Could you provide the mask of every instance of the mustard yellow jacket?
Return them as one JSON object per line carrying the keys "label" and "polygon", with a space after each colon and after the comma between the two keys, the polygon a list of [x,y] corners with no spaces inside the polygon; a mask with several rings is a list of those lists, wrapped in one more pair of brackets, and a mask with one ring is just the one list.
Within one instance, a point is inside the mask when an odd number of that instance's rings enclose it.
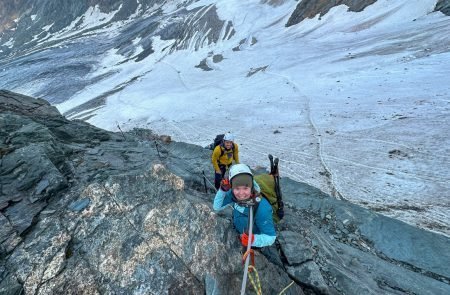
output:
{"label": "mustard yellow jacket", "polygon": [[[219,164],[228,166],[232,164],[232,163],[234,159],[235,164],[239,164],[239,154],[238,145],[235,143],[233,143],[234,147],[234,151],[233,153],[233,149],[227,150],[221,145],[216,146],[212,154],[212,163],[215,171],[220,171]],[[224,154],[221,156],[222,152]]]}

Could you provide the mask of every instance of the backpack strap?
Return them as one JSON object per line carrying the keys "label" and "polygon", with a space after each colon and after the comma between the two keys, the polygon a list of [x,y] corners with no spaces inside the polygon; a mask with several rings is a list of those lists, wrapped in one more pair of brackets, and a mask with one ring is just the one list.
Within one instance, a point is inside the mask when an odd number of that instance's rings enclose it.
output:
{"label": "backpack strap", "polygon": [[[254,212],[253,210],[253,214],[255,218],[258,209],[261,202],[261,200],[257,201],[255,199],[255,204],[253,206]],[[254,198],[265,198],[265,196],[261,193],[263,192],[259,192],[259,194]],[[266,199],[267,201],[267,198]]]}
{"label": "backpack strap", "polygon": [[272,206],[278,203],[278,197],[277,195],[277,200],[273,202],[270,202],[269,198],[266,197],[266,194],[265,196],[262,192],[260,193],[261,197],[265,198],[271,206]]}
{"label": "backpack strap", "polygon": [[280,220],[281,219],[284,217],[284,203],[282,199],[281,189],[280,188],[279,182],[278,167],[277,169],[277,174],[275,175],[271,175],[274,177],[275,185],[276,202],[278,206],[277,212],[276,213]]}

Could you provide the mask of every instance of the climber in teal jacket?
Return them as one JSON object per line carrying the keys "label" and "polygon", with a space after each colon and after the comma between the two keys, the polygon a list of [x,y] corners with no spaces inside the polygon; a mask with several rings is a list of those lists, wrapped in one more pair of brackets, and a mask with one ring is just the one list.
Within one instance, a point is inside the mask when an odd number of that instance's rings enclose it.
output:
{"label": "climber in teal jacket", "polygon": [[[214,201],[213,210],[220,211],[231,205],[233,209],[233,222],[235,227],[240,234],[241,242],[245,247],[251,239],[251,245],[255,247],[263,247],[272,245],[275,241],[276,237],[276,233],[272,217],[272,208],[268,201],[264,198],[258,197],[260,189],[258,185],[253,179],[253,174],[246,164],[236,164],[230,167],[229,176],[230,180],[223,179],[220,187],[216,194]],[[253,228],[253,234],[251,238],[248,237],[249,204],[253,204],[255,209]]]}

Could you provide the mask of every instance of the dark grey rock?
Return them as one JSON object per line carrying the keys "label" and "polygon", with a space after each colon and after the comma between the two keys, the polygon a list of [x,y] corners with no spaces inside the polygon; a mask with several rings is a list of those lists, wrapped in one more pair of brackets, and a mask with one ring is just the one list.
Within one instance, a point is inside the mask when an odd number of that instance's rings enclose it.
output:
{"label": "dark grey rock", "polygon": [[[429,294],[437,294],[449,292],[450,286],[444,283],[446,266],[449,260],[446,249],[450,240],[446,237],[422,230],[393,219],[378,214],[350,203],[332,198],[311,187],[300,185],[283,177],[281,180],[286,206],[300,210],[297,217],[287,214],[286,221],[290,226],[290,230],[303,231],[306,226],[312,241],[312,246],[317,250],[313,260],[323,269],[322,273],[327,282],[337,281],[328,285],[330,289],[351,294],[371,294],[388,293],[396,294],[400,289],[404,293]],[[329,232],[335,229],[324,216],[332,212],[331,219],[343,223],[351,233],[339,242]],[[298,228],[291,223],[298,218],[307,217],[311,222],[307,225],[302,225]],[[437,259],[442,259],[440,264]],[[380,278],[384,278],[381,283]]]}
{"label": "dark grey rock", "polygon": [[305,285],[309,287],[319,294],[331,294],[326,283],[322,276],[319,268],[316,263],[312,261],[309,261],[297,266],[287,266],[287,272],[298,281]]}
{"label": "dark grey rock", "polygon": [[446,294],[450,289],[449,285],[426,276],[424,276],[419,272],[415,272],[404,268],[391,262],[380,259],[370,253],[358,250],[353,247],[341,243],[338,249],[334,245],[323,243],[321,247],[325,247],[330,254],[326,264],[328,269],[324,274],[329,280],[336,279],[335,287],[340,293],[344,292],[350,294],[399,294]]}
{"label": "dark grey rock", "polygon": [[261,253],[261,254],[265,256],[267,260],[273,264],[278,266],[282,268],[284,268],[284,264],[282,260],[282,254],[280,254],[280,250],[278,248],[276,243],[270,246],[264,247],[259,250]]}
{"label": "dark grey rock", "polygon": [[22,294],[23,290],[23,286],[19,283],[15,277],[7,272],[5,272],[5,274],[0,275],[1,280],[0,281],[0,294],[5,295],[17,295]]}
{"label": "dark grey rock", "polygon": [[7,253],[14,249],[21,240],[17,235],[15,230],[10,222],[7,218],[6,216],[1,213],[0,214],[0,259],[4,257]]}
{"label": "dark grey rock", "polygon": [[204,71],[209,71],[214,70],[208,66],[206,58],[204,59],[197,65],[194,67],[202,69]]}
{"label": "dark grey rock", "polygon": [[90,199],[89,198],[85,198],[74,202],[71,204],[70,204],[68,208],[72,211],[78,212],[81,211],[87,207],[90,203]]}
{"label": "dark grey rock", "polygon": [[45,179],[41,180],[38,184],[37,182],[35,193],[37,195],[41,194],[45,189],[49,187],[50,183],[47,179]]}
{"label": "dark grey rock", "polygon": [[450,0],[438,0],[436,4],[435,11],[439,11],[449,16],[450,16]]}
{"label": "dark grey rock", "polygon": [[218,283],[216,279],[208,274],[206,274],[205,279],[205,294],[210,295],[220,295]]}
{"label": "dark grey rock", "polygon": [[46,127],[40,124],[34,122],[21,127],[18,131],[14,132],[9,135],[10,139],[10,143],[17,146],[22,146],[28,143],[37,142],[50,142],[54,140],[54,138]]}
{"label": "dark grey rock", "polygon": [[215,54],[217,55],[214,55],[212,59],[214,63],[221,63],[219,62],[223,61],[224,57],[223,59],[223,55],[219,54]]}
{"label": "dark grey rock", "polygon": [[336,6],[344,4],[348,6],[350,11],[358,12],[364,10],[368,6],[376,2],[378,0],[342,0],[332,1],[322,0],[318,1],[310,0],[304,0],[299,3],[294,11],[290,17],[286,25],[288,27],[299,23],[307,18],[312,18],[319,14],[321,16],[325,15],[330,9]]}
{"label": "dark grey rock", "polygon": [[265,72],[265,70],[266,70],[268,66],[266,66],[268,65],[256,68],[251,68],[247,74],[246,77],[250,77],[259,72]]}
{"label": "dark grey rock", "polygon": [[[53,103],[60,103],[88,86],[114,75],[116,70],[112,69],[98,75],[88,75],[100,65],[99,54],[113,50],[127,59],[139,62],[154,54],[153,39],[170,40],[171,45],[163,49],[167,52],[189,49],[197,50],[201,48],[233,37],[235,30],[231,21],[221,19],[214,4],[204,6],[198,5],[194,8],[188,8],[194,0],[178,0],[175,5],[179,8],[166,17],[162,12],[173,4],[162,0],[129,0],[125,1],[113,0],[81,0],[74,4],[62,3],[57,0],[42,0],[38,5],[32,1],[18,0],[11,4],[0,4],[2,36],[0,40],[0,60],[8,60],[8,67],[2,67],[0,88],[17,89],[23,86],[23,81],[38,81],[46,87],[33,87],[33,96],[44,97]],[[136,76],[106,92],[101,94],[74,110],[68,110],[68,113],[78,113],[83,110],[90,110],[94,107],[104,105],[106,98],[133,83],[140,76]],[[81,25],[86,13],[94,7],[104,13],[114,13],[113,19],[84,29]],[[112,22],[121,23],[118,34],[92,34],[92,30],[109,30]],[[69,27],[79,32],[65,38],[51,39],[50,34],[60,33]],[[85,113],[77,118],[86,120],[94,114]],[[14,40],[14,47],[10,48],[7,40]],[[137,48],[143,49],[137,53]]]}
{"label": "dark grey rock", "polygon": [[[198,146],[162,139],[150,131],[139,129],[121,134],[107,132],[78,121],[68,121],[43,104],[39,113],[20,108],[20,100],[26,106],[35,102],[29,98],[8,93],[6,98],[0,94],[0,102],[16,98],[18,103],[12,108],[10,103],[0,104],[1,132],[10,143],[2,143],[11,150],[1,155],[0,176],[2,193],[0,199],[0,289],[12,294],[18,290],[26,294],[77,294],[84,293],[127,294],[140,292],[150,294],[235,294],[239,292],[243,273],[241,247],[230,221],[230,210],[217,214],[212,211],[212,188],[205,193],[203,179],[213,182],[210,160],[211,152]],[[277,294],[295,279],[295,283],[285,294],[302,294],[302,287],[310,293],[351,294],[448,294],[450,290],[445,269],[449,262],[446,253],[447,238],[417,229],[349,203],[337,200],[312,187],[283,178],[281,182],[286,206],[286,216],[279,225],[279,247],[274,246],[255,251],[256,264],[264,294]],[[12,138],[21,138],[13,146]]]}
{"label": "dark grey rock", "polygon": [[[229,21],[228,22],[221,20],[217,14],[217,10],[214,4],[207,5],[188,11],[180,10],[179,15],[180,17],[184,11],[185,14],[176,25],[178,26],[177,33],[177,38],[170,38],[175,40],[174,44],[171,49],[175,50],[191,48],[197,50],[202,47],[216,42],[222,40],[230,39],[234,34],[233,24]],[[192,38],[200,33],[203,38]],[[222,30],[225,26],[225,30],[222,35]],[[194,25],[186,25],[186,23],[191,23]]]}
{"label": "dark grey rock", "polygon": [[279,237],[280,245],[284,255],[286,258],[289,265],[294,265],[301,264],[313,259],[313,253],[310,246],[308,242],[303,236],[296,232],[288,231],[281,231]]}
{"label": "dark grey rock", "polygon": [[376,249],[392,259],[410,264],[427,271],[432,272],[445,277],[450,277],[450,268],[442,264],[443,261],[450,262],[450,252],[445,250],[450,246],[449,239],[443,236],[434,234],[414,227],[406,226],[405,223],[379,215],[368,216],[360,226],[361,235],[371,241]]}

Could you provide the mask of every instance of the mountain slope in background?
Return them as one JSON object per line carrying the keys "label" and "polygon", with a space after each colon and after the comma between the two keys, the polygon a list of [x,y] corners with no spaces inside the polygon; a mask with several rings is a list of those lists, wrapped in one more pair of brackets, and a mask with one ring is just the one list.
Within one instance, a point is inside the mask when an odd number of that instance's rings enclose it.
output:
{"label": "mountain slope in background", "polygon": [[280,157],[284,176],[315,186],[339,199],[345,199],[418,226],[450,235],[449,193],[450,189],[449,117],[450,32],[449,1],[411,1],[399,0],[335,1],[336,5],[329,5],[330,1],[239,1],[235,0],[169,1],[63,1],[37,1],[17,1],[1,6],[2,16],[7,10],[9,18],[2,18],[0,48],[0,87],[29,95],[45,97],[69,117],[85,120],[97,126],[111,130],[144,127],[172,136],[176,140],[203,145],[209,144],[216,134],[231,130],[242,147],[242,161],[253,166],[265,164],[267,152]]}

